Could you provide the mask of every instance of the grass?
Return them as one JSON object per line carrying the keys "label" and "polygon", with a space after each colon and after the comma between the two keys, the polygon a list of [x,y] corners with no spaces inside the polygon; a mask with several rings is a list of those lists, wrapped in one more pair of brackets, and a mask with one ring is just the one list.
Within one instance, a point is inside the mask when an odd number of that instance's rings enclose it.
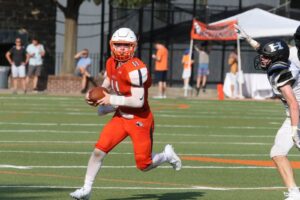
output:
{"label": "grass", "polygon": [[[205,157],[238,160],[270,161],[269,154],[276,132],[285,118],[283,108],[278,101],[265,102],[243,101],[220,101],[174,99],[152,100],[150,102],[155,117],[154,152],[160,152],[168,142],[172,144],[183,160],[184,169],[176,173],[167,165],[146,173],[141,172],[136,169],[132,151],[132,146],[128,138],[113,150],[105,159],[104,166],[98,175],[94,187],[92,199],[115,200],[212,200],[221,199],[228,200],[237,199],[250,200],[283,199],[284,186],[275,168],[219,162],[206,162],[195,159],[187,159],[187,157],[200,158]],[[18,200],[31,199],[56,200],[69,199],[69,194],[76,188],[82,186],[88,159],[103,126],[112,116],[98,117],[96,113],[96,109],[87,105],[81,97],[73,97],[33,95],[0,95],[0,199]],[[299,156],[297,150],[292,150],[289,158],[296,162]],[[295,169],[295,176],[300,177],[299,169]],[[25,167],[20,169],[15,167]]]}

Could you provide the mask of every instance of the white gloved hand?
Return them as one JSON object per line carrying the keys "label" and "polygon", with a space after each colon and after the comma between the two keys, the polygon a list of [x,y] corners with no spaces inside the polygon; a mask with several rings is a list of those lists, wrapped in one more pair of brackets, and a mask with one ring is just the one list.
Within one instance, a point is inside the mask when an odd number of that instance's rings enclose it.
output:
{"label": "white gloved hand", "polygon": [[235,24],[234,25],[235,30],[238,35],[240,39],[245,39],[256,51],[259,48],[260,44],[255,40],[250,37],[239,25]]}
{"label": "white gloved hand", "polygon": [[238,35],[240,39],[246,39],[250,37],[239,25],[235,24],[234,25],[235,31]]}
{"label": "white gloved hand", "polygon": [[295,145],[300,151],[300,131],[297,126],[292,126],[292,137]]}

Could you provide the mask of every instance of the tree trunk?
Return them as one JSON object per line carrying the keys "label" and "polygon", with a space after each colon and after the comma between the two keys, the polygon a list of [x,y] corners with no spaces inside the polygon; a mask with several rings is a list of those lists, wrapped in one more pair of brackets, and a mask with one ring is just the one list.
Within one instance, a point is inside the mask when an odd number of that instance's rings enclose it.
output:
{"label": "tree trunk", "polygon": [[64,45],[64,49],[63,64],[61,68],[61,73],[62,75],[69,74],[73,74],[75,68],[75,64],[74,55],[76,54],[77,48],[77,21],[74,19],[70,18],[66,18],[65,21],[65,30]]}
{"label": "tree trunk", "polygon": [[64,48],[63,63],[61,67],[61,70],[60,74],[64,75],[69,74],[73,74],[75,65],[74,58],[74,56],[77,50],[77,33],[78,17],[80,5],[82,4],[83,0],[67,0],[67,6],[65,7],[61,5],[58,1],[54,0],[55,1],[57,6],[61,9],[64,14],[65,18],[65,27],[64,44]]}

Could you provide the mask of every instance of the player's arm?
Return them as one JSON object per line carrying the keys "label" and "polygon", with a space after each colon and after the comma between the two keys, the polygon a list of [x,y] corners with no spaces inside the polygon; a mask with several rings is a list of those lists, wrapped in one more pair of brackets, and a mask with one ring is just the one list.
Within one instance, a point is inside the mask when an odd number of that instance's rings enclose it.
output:
{"label": "player's arm", "polygon": [[296,98],[291,85],[295,82],[295,81],[292,75],[291,71],[289,71],[283,70],[283,71],[279,73],[279,75],[277,79],[277,87],[281,92],[288,105],[291,121],[291,133],[295,144],[298,149],[300,149],[300,134],[298,129],[299,117],[299,106]]}
{"label": "player's arm", "polygon": [[299,119],[299,106],[293,91],[291,86],[292,85],[288,84],[281,87],[280,90],[288,105],[290,114],[291,121],[292,135],[293,140],[297,148],[300,149],[300,135],[298,127]]}
{"label": "player's arm", "polygon": [[130,83],[131,85],[131,94],[130,96],[110,95],[106,93],[105,92],[105,97],[99,101],[100,104],[105,105],[110,104],[114,106],[126,106],[130,107],[139,108],[143,106],[144,104],[144,97],[145,91],[143,85],[146,81],[148,77],[148,72],[146,67],[145,67],[132,71],[128,74]]}
{"label": "player's arm", "polygon": [[239,36],[241,38],[246,40],[250,45],[251,46],[256,50],[258,50],[260,46],[260,44],[255,40],[250,37],[239,25],[235,24],[234,26],[235,30]]}
{"label": "player's arm", "polygon": [[143,106],[144,104],[144,88],[142,87],[131,87],[131,96],[124,96],[109,94],[105,92],[103,92],[105,95],[106,96],[97,102],[101,105],[124,106],[136,108],[139,108]]}
{"label": "player's arm", "polygon": [[144,104],[144,88],[142,87],[133,87],[132,85],[131,90],[131,96],[125,97],[126,96],[110,95],[109,103],[112,105],[117,106],[126,106],[130,107],[139,108],[143,106]]}
{"label": "player's arm", "polygon": [[293,91],[291,85],[289,84],[287,84],[279,88],[289,107],[290,115],[291,119],[291,123],[292,127],[297,127],[299,122],[299,106]]}

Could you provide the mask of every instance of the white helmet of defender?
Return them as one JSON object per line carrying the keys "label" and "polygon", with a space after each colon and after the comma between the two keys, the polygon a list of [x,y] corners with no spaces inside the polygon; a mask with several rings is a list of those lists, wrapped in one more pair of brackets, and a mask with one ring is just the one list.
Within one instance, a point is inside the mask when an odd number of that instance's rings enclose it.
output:
{"label": "white helmet of defender", "polygon": [[[128,60],[134,56],[134,53],[136,49],[137,44],[137,40],[136,36],[132,30],[128,28],[120,28],[114,32],[111,38],[110,43],[111,52],[113,57],[118,61],[119,61],[123,62]],[[129,49],[125,51],[119,51],[116,47],[117,44],[127,44],[129,47]]]}

